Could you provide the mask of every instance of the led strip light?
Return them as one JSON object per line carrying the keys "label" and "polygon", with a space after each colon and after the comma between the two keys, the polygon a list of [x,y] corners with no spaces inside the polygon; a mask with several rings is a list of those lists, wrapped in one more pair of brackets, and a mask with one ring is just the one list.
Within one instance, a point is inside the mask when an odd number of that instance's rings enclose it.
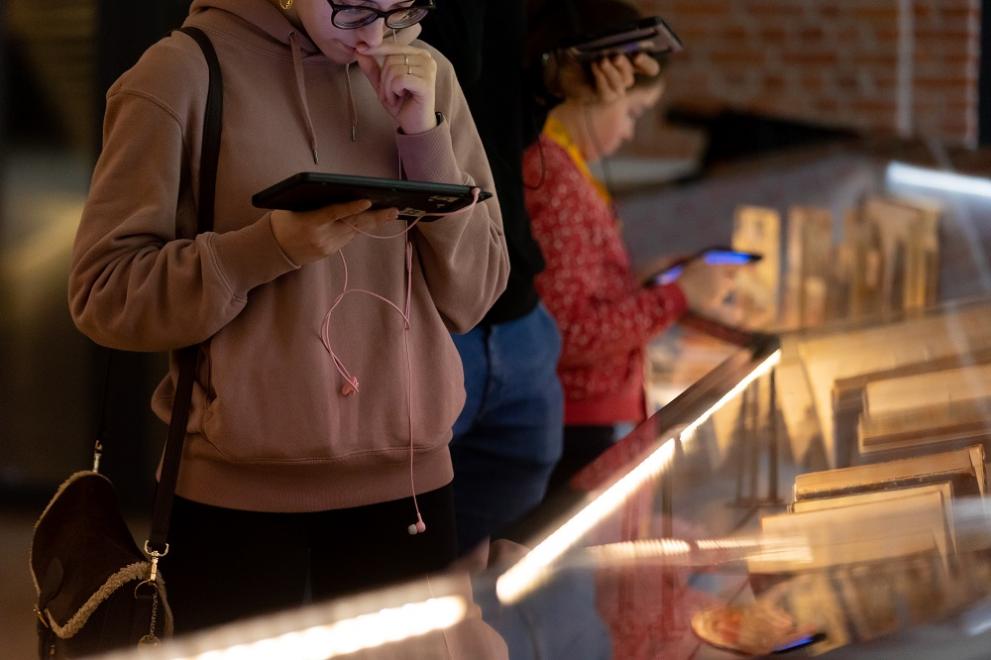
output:
{"label": "led strip light", "polygon": [[623,542],[590,547],[586,549],[593,558],[609,562],[633,559],[644,559],[686,555],[691,552],[691,547],[686,541],[664,538],[666,539],[647,539],[629,542]]}
{"label": "led strip light", "polygon": [[766,536],[749,538],[743,537],[688,541],[668,538],[654,539],[647,539],[594,546],[585,549],[594,560],[607,563],[635,560],[678,558],[688,555],[693,551],[693,547],[702,552],[725,552],[742,551],[740,558],[750,561],[770,561],[811,562],[812,554],[807,539],[800,537],[787,537]]}
{"label": "led strip light", "polygon": [[[255,641],[239,643],[235,641],[245,629],[241,628],[227,633],[223,630],[215,634],[208,634],[199,639],[166,645],[158,649],[143,647],[140,657],[150,660],[269,660],[273,658],[291,658],[295,660],[320,660],[342,656],[417,637],[450,628],[463,620],[467,611],[467,603],[462,596],[444,596],[385,609],[344,619],[330,624],[313,626],[267,637]],[[195,648],[208,645],[223,647],[198,652]],[[132,657],[130,653],[110,657]]]}
{"label": "led strip light", "polygon": [[692,423],[683,429],[680,436],[682,441],[686,441],[692,438],[700,427],[706,423],[715,413],[745,390],[756,380],[764,376],[780,362],[781,352],[779,348],[767,358],[705,412],[697,417]]}
{"label": "led strip light", "polygon": [[[631,471],[598,495],[498,578],[496,584],[496,594],[501,602],[508,605],[517,602],[545,579],[552,563],[577,543],[580,538],[614,511],[645,483],[665,470],[673,458],[675,449],[675,437],[671,436]],[[767,373],[780,361],[781,353],[780,348],[758,365],[712,406],[681,431],[678,437],[685,444],[693,439],[698,429],[717,411],[747,388],[753,382]]]}
{"label": "led strip light", "polygon": [[889,185],[896,184],[962,194],[991,198],[991,180],[982,178],[912,166],[896,162],[889,165],[886,172],[886,178]]}

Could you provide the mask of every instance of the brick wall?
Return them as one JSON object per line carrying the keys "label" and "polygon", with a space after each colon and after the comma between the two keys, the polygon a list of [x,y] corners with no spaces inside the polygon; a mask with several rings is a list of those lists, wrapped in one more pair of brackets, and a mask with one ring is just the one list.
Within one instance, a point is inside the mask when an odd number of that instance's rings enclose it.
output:
{"label": "brick wall", "polygon": [[686,44],[686,51],[677,57],[669,75],[668,101],[711,104],[791,119],[912,136],[934,137],[956,144],[975,145],[977,137],[980,0],[636,0],[644,12],[664,16]]}

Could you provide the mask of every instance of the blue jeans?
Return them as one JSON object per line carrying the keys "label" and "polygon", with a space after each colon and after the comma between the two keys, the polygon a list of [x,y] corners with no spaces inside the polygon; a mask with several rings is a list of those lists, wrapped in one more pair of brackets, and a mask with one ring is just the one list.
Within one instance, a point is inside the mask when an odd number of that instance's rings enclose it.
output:
{"label": "blue jeans", "polygon": [[555,322],[543,306],[539,305],[532,312],[516,320],[487,327],[478,327],[466,334],[453,337],[463,362],[467,403],[455,424],[451,450],[454,467],[454,494],[460,552],[467,552],[483,539],[523,516],[542,500],[551,473],[562,452],[563,395],[556,368],[561,348],[561,339]]}

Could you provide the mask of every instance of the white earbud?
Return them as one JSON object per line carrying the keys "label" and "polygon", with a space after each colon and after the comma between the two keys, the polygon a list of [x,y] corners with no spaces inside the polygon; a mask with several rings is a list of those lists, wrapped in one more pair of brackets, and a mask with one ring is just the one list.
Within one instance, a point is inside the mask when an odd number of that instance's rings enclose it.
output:
{"label": "white earbud", "polygon": [[407,530],[410,536],[415,535],[423,533],[426,531],[426,525],[420,518],[416,523],[409,525]]}

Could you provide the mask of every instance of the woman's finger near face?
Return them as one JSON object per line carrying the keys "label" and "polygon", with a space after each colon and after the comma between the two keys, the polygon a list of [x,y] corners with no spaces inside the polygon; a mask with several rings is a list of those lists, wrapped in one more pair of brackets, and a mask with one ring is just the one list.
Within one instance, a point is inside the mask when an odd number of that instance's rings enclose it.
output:
{"label": "woman's finger near face", "polygon": [[608,102],[613,99],[616,95],[612,87],[608,77],[603,68],[599,63],[593,63],[592,68],[593,78],[594,76],[596,90],[599,100]]}
{"label": "woman's finger near face", "polygon": [[429,83],[429,68],[420,64],[412,64],[406,65],[389,65],[385,85],[395,96],[402,96],[404,91],[421,94]]}
{"label": "woman's finger near face", "polygon": [[632,86],[634,81],[634,68],[628,57],[624,55],[620,55],[613,58],[613,63],[621,75],[621,78],[624,89]]}
{"label": "woman's finger near face", "polygon": [[401,62],[397,64],[390,64],[386,67],[383,78],[384,87],[395,96],[401,96],[403,91],[404,83],[408,83],[414,68],[412,64],[406,65]]}
{"label": "woman's finger near face", "polygon": [[652,57],[646,53],[640,52],[634,59],[633,63],[636,71],[644,75],[651,76],[657,76],[660,72],[660,64]]}
{"label": "woman's finger near face", "polygon": [[402,101],[400,94],[396,94],[395,75],[392,67],[388,67],[383,76],[383,82],[382,86],[383,96],[382,101],[384,106],[394,115]]}
{"label": "woman's finger near face", "polygon": [[402,103],[402,97],[396,95],[393,80],[391,75],[383,78],[381,101],[383,105],[391,115],[396,115]]}
{"label": "woman's finger near face", "polygon": [[423,79],[427,79],[429,76],[429,71],[427,67],[423,65],[415,65],[411,63],[407,66],[399,66],[398,77],[407,77]]}
{"label": "woman's finger near face", "polygon": [[383,61],[383,68],[394,67],[398,67],[404,70],[408,67],[418,67],[426,73],[436,69],[436,63],[429,54],[421,50],[416,50],[408,53],[390,54],[386,56]]}
{"label": "woman's finger near face", "polygon": [[623,76],[621,71],[616,67],[614,63],[608,60],[601,61],[601,67],[607,78],[610,90],[617,94],[622,92],[626,87],[623,81]]}
{"label": "woman's finger near face", "polygon": [[607,84],[604,74],[599,63],[593,62],[590,67],[595,84],[595,85],[598,90],[602,90]]}
{"label": "woman's finger near face", "polygon": [[421,61],[422,57],[420,53],[412,53],[390,54],[385,57],[385,63],[388,65],[409,65]]}
{"label": "woman's finger near face", "polygon": [[410,45],[399,45],[388,42],[385,42],[380,45],[375,47],[362,48],[361,51],[368,55],[385,58],[395,56],[401,57],[405,55],[411,57],[416,56],[432,58],[431,54],[427,50]]}
{"label": "woman's finger near face", "polygon": [[420,90],[416,83],[416,76],[407,72],[413,70],[412,66],[407,67],[400,64],[388,66],[383,75],[383,93],[385,97],[384,102],[389,110],[395,114],[409,94],[418,94]]}

